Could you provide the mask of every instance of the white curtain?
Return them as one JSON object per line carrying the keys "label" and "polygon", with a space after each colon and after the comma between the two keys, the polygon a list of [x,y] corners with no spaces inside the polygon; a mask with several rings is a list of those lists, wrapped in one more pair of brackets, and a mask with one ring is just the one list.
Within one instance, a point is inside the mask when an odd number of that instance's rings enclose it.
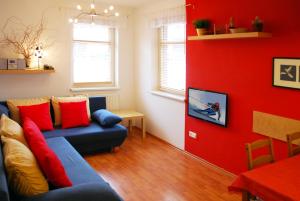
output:
{"label": "white curtain", "polygon": [[152,14],[151,17],[151,26],[154,28],[158,28],[164,25],[174,23],[185,23],[186,21],[186,10],[184,5],[173,8],[171,8],[163,10],[160,11]]}

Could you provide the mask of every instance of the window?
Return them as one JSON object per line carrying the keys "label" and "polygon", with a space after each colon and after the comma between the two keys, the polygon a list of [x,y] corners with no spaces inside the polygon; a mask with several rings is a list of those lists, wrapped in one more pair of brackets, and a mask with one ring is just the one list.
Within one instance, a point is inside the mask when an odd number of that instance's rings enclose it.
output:
{"label": "window", "polygon": [[80,87],[85,86],[90,87],[113,86],[115,85],[115,29],[106,26],[87,24],[83,24],[79,23],[73,25],[73,80],[74,86],[78,86]]}
{"label": "window", "polygon": [[186,66],[185,41],[186,37],[185,28],[185,23],[172,23],[174,24],[169,24],[162,26],[159,30],[160,34],[159,35],[159,48],[160,48],[159,52],[160,56],[159,67],[159,89],[167,92],[179,94],[184,94],[185,89],[186,85]]}

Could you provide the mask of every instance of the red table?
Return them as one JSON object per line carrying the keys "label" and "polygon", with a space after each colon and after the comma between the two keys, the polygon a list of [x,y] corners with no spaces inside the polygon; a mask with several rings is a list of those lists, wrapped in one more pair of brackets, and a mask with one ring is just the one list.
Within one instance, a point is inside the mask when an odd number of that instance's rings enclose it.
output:
{"label": "red table", "polygon": [[250,193],[259,197],[265,201],[300,201],[300,155],[286,159],[261,167],[255,169],[241,174],[232,184],[229,188],[229,191],[250,192]]}

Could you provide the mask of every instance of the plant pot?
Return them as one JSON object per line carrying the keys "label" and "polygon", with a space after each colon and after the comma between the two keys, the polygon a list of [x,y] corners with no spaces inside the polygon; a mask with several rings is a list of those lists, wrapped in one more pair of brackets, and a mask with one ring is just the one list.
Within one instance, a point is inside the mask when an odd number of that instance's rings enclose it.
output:
{"label": "plant pot", "polygon": [[196,30],[197,32],[198,37],[199,36],[206,35],[208,31],[206,28],[197,28]]}
{"label": "plant pot", "polygon": [[253,30],[256,32],[262,32],[264,27],[263,24],[264,23],[256,23],[258,24],[253,24]]}

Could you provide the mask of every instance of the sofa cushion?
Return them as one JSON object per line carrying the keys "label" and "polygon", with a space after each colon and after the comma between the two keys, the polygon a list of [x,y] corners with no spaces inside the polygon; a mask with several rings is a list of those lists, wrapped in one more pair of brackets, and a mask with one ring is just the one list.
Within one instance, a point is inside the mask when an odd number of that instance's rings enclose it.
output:
{"label": "sofa cushion", "polygon": [[56,154],[61,161],[63,165],[68,176],[72,182],[74,186],[85,183],[95,182],[106,183],[87,163],[72,146],[68,142],[65,138],[61,137],[56,137],[58,138],[51,138],[46,140],[49,146]]}
{"label": "sofa cushion", "polygon": [[61,102],[59,103],[60,107],[61,117],[62,124],[62,128],[71,128],[83,126],[88,126],[90,122],[88,117],[86,105],[86,101],[81,101],[83,102]]}
{"label": "sofa cushion", "polygon": [[27,106],[40,104],[45,103],[49,103],[50,101],[50,99],[46,97],[47,98],[40,98],[22,99],[8,99],[7,101],[7,105],[9,109],[10,113],[10,117],[15,121],[19,123],[21,123],[20,120],[19,110],[18,106]]}
{"label": "sofa cushion", "polygon": [[98,183],[86,183],[66,188],[56,189],[44,194],[31,197],[30,198],[22,199],[22,201],[86,201],[84,200],[93,201],[123,201],[123,199],[119,197],[117,193],[108,185],[110,184],[96,182]]}
{"label": "sofa cushion", "polygon": [[123,142],[127,136],[127,129],[120,125],[116,125],[111,128],[105,128],[101,127],[98,123],[93,122],[87,127],[82,127],[67,129],[56,129],[52,131],[48,131],[43,133],[46,138],[61,137],[65,137],[71,144],[75,149],[81,153],[90,153],[98,151],[105,149],[112,148],[116,146],[120,146]]}
{"label": "sofa cushion", "polygon": [[3,201],[8,201],[10,200],[9,193],[8,180],[7,182],[6,172],[4,164],[4,160],[2,150],[2,144],[0,139],[0,200]]}
{"label": "sofa cushion", "polygon": [[63,97],[54,97],[54,95],[51,99],[52,104],[54,112],[55,122],[55,126],[57,126],[61,125],[61,112],[59,103],[66,102],[79,102],[86,101],[87,113],[90,120],[90,106],[89,99],[87,96],[83,95],[75,95],[77,96]]}
{"label": "sofa cushion", "polygon": [[37,126],[33,121],[28,118],[26,118],[23,125],[25,137],[29,146],[36,158],[43,172],[47,178],[50,183],[56,187],[65,187],[72,186],[71,182],[67,176],[63,166],[61,162],[57,156],[55,154],[51,148],[49,148],[43,135]]}
{"label": "sofa cushion", "polygon": [[32,196],[44,193],[49,191],[48,183],[39,167],[39,166],[33,154],[25,145],[18,141],[14,139],[7,138],[2,136],[1,139],[3,143],[3,152],[5,160],[5,166],[7,173],[10,186],[15,193],[22,196]]}
{"label": "sofa cushion", "polygon": [[53,130],[53,126],[51,118],[50,109],[50,103],[43,103],[41,104],[34,105],[28,106],[18,106],[21,120],[21,122],[24,122],[24,119],[28,117],[29,118],[39,127],[39,129],[44,131],[49,130]]}
{"label": "sofa cushion", "polygon": [[96,111],[92,114],[93,119],[95,119],[101,126],[106,127],[111,127],[121,122],[122,120],[122,118],[116,115],[105,109],[101,109]]}
{"label": "sofa cushion", "polygon": [[25,145],[28,146],[24,136],[23,130],[21,126],[16,122],[11,119],[4,114],[2,114],[0,122],[0,135],[6,137],[15,139],[19,141]]}

